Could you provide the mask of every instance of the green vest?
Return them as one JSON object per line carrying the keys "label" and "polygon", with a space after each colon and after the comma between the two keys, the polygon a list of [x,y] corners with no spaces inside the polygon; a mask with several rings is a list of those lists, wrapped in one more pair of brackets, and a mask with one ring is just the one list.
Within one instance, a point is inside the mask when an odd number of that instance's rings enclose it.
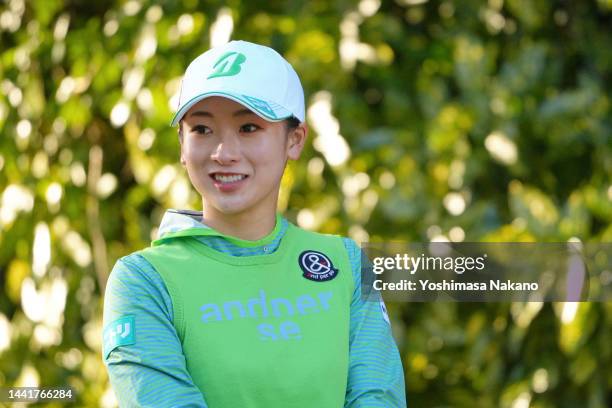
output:
{"label": "green vest", "polygon": [[349,259],[341,238],[302,230],[290,223],[277,251],[272,254],[238,257],[219,252],[199,242],[193,235],[207,235],[206,229],[183,231],[154,242],[152,247],[139,251],[161,275],[172,299],[174,318],[173,323],[181,340],[187,368],[210,408],[304,408],[308,407],[335,408],[344,406],[348,374],[350,306],[354,287]]}

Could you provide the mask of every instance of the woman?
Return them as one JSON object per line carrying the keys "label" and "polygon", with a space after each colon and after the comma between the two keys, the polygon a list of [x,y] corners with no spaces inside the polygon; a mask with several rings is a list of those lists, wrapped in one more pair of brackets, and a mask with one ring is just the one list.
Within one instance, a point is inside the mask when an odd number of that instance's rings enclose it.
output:
{"label": "woman", "polygon": [[103,358],[120,406],[187,406],[232,408],[241,407],[405,407],[403,370],[382,303],[363,301],[360,291],[360,252],[353,240],[301,230],[276,213],[280,182],[288,159],[298,160],[307,135],[303,92],[298,76],[286,60],[270,48],[242,41],[234,41],[203,53],[190,64],[182,81],[179,108],[171,124],[178,125],[182,164],[203,201],[203,211],[170,210],[164,215],[157,238],[151,247],[119,259],[110,275],[105,295]]}

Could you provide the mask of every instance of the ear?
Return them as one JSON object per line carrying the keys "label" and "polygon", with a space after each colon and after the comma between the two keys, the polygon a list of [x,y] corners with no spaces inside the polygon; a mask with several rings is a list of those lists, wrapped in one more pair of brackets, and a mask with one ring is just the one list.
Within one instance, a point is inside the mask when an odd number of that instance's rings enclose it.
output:
{"label": "ear", "polygon": [[307,126],[305,122],[303,122],[295,128],[289,131],[288,137],[287,150],[287,157],[292,160],[298,160],[304,147],[307,136],[308,130]]}

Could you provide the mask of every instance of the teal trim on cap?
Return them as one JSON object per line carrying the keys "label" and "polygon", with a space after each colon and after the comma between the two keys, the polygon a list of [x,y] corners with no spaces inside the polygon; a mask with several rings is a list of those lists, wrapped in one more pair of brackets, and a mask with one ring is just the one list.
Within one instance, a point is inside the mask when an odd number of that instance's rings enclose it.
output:
{"label": "teal trim on cap", "polygon": [[175,114],[170,125],[175,126],[185,113],[194,105],[201,100],[211,96],[218,96],[225,97],[243,105],[251,110],[259,116],[266,120],[273,122],[278,122],[294,116],[294,115],[284,107],[282,108],[289,113],[283,117],[278,117],[274,114],[273,109],[268,106],[272,112],[273,116],[266,112],[263,106],[258,106],[254,104],[255,99],[264,102],[267,106],[267,102],[253,97],[249,97],[252,101],[243,98],[239,95],[221,91],[214,91],[212,92],[208,92],[195,96],[182,106]]}

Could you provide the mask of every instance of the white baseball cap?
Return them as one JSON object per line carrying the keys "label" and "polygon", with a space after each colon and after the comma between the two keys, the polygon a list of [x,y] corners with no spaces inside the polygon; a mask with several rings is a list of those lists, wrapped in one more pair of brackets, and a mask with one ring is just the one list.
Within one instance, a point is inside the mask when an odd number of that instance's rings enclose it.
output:
{"label": "white baseball cap", "polygon": [[188,110],[199,101],[210,96],[220,96],[234,100],[268,121],[280,121],[294,116],[303,123],[305,118],[304,92],[297,74],[291,65],[276,51],[268,47],[244,41],[232,41],[223,45],[210,49],[193,60],[187,68],[181,83],[178,109],[171,122],[172,126],[176,125]]}

